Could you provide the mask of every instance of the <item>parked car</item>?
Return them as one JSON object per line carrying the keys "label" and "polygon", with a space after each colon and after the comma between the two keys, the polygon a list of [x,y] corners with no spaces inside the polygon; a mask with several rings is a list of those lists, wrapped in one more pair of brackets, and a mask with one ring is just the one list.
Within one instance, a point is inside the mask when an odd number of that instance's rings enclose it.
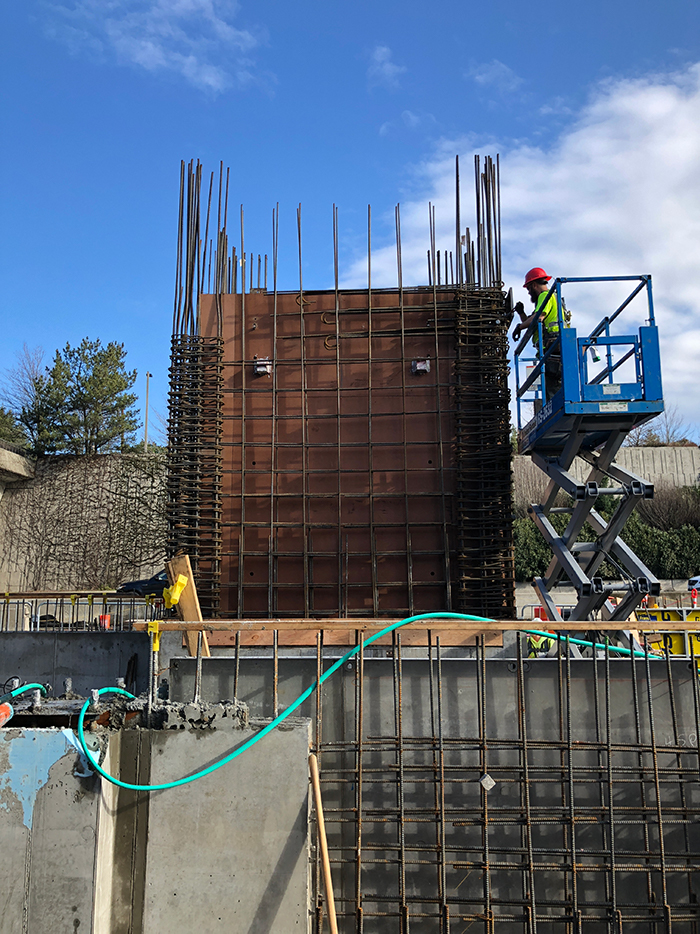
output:
{"label": "parked car", "polygon": [[688,580],[688,590],[691,591],[694,589],[700,590],[700,575],[693,577]]}
{"label": "parked car", "polygon": [[117,594],[145,596],[154,596],[162,597],[163,589],[168,586],[168,579],[165,571],[162,571],[148,579],[126,582],[119,585],[116,590]]}

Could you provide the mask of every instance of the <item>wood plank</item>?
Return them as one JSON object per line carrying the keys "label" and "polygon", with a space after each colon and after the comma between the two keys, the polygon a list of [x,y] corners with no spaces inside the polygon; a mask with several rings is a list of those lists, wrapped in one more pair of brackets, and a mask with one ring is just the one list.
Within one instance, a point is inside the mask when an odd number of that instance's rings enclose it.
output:
{"label": "wood plank", "polygon": [[[487,646],[503,646],[503,632],[471,631],[467,633],[456,630],[442,631],[431,631],[432,643],[438,636],[443,646],[464,646],[475,645],[478,638],[483,635]],[[279,646],[316,646],[316,632],[308,630],[284,631],[279,633],[278,642]],[[247,631],[240,633],[240,646],[272,646],[274,637],[272,629],[265,631]],[[324,646],[351,646],[355,644],[356,638],[355,631],[324,630]],[[428,646],[428,631],[405,627],[400,630],[403,646]],[[236,640],[236,631],[210,632],[209,643],[211,647],[234,647]],[[392,636],[389,634],[374,642],[373,645],[392,645]]]}
{"label": "wood plank", "polygon": [[[296,619],[258,619],[212,620],[200,621],[190,620],[161,622],[161,631],[206,632],[273,632],[331,631],[340,632],[375,632],[388,626],[397,620],[361,618],[323,619],[300,618]],[[605,631],[604,621],[568,621],[556,629],[553,622],[520,620],[477,621],[443,618],[436,618],[429,621],[419,620],[402,627],[402,633],[411,630],[452,631],[488,633],[525,630],[582,632],[594,629]],[[664,620],[655,625],[650,620],[645,631],[699,631],[700,627],[697,620]],[[146,622],[133,622],[134,631],[146,631]],[[623,627],[623,623],[618,621],[610,626],[610,631],[616,631]],[[643,621],[636,621],[636,629],[642,629]]]}
{"label": "wood plank", "polygon": [[211,655],[206,634],[208,630],[203,627],[202,616],[190,560],[188,555],[178,555],[171,559],[165,566],[170,586],[174,584],[181,573],[188,579],[188,584],[183,590],[176,608],[179,618],[184,621],[189,620],[197,621],[193,627],[186,624],[177,623],[173,625],[163,622],[160,626],[161,631],[185,631],[185,642],[190,655],[195,657],[197,653],[198,632],[200,628],[204,633],[202,643],[202,655],[207,658]]}

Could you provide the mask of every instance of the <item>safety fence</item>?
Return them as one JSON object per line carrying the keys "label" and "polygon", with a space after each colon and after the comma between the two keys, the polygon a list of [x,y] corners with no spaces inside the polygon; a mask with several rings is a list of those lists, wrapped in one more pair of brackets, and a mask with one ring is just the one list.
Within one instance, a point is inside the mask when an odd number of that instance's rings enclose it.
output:
{"label": "safety fence", "polygon": [[93,591],[85,591],[77,593],[41,592],[23,593],[6,593],[4,599],[0,596],[0,632],[65,632],[91,631],[95,632],[130,631],[135,623],[162,618],[164,606],[162,598],[121,595],[113,592]]}

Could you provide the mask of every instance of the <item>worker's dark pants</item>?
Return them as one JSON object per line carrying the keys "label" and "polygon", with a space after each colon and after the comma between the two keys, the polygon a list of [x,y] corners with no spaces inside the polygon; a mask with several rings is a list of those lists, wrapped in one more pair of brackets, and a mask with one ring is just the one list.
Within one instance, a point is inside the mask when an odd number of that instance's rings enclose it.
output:
{"label": "worker's dark pants", "polygon": [[545,354],[553,344],[557,344],[550,354],[545,363],[545,374],[546,392],[547,400],[551,399],[561,387],[562,383],[562,367],[561,346],[558,340],[558,333],[557,335],[545,336],[544,343]]}

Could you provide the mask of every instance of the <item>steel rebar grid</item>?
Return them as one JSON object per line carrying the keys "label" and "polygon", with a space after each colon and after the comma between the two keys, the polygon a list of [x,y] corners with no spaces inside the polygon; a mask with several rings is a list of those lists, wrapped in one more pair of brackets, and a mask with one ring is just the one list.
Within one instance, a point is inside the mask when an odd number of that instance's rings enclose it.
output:
{"label": "steel rebar grid", "polygon": [[455,368],[455,440],[456,488],[454,500],[457,537],[456,579],[459,611],[506,619],[515,613],[514,566],[512,520],[511,450],[507,352],[508,346],[507,322],[504,317],[502,292],[495,290],[460,293],[455,316],[456,347]]}
{"label": "steel rebar grid", "polygon": [[[488,660],[483,642],[469,671],[443,672],[465,661],[443,661],[431,639],[426,666],[414,657],[409,664],[421,670],[407,675],[398,636],[385,662],[361,651],[344,686],[324,691],[342,710],[316,719],[315,741],[324,758],[321,772],[340,930],[380,934],[397,931],[481,931],[564,932],[696,932],[700,907],[700,791],[698,787],[698,685],[685,662],[601,660],[571,660],[563,646],[558,660],[528,662],[519,648],[514,662]],[[668,732],[661,747],[654,724],[660,719]],[[444,709],[444,693],[464,709]],[[646,695],[647,709],[639,705],[638,681]],[[605,726],[593,723],[596,707]],[[321,672],[320,641],[315,662]],[[355,721],[347,737],[343,724]],[[695,735],[694,747],[682,745]]]}
{"label": "steel rebar grid", "polygon": [[[285,579],[278,569],[299,554],[298,547],[289,548],[291,530],[298,528],[304,541],[308,540],[309,571],[304,575],[314,615],[346,614],[349,597],[355,613],[358,605],[351,595],[367,588],[361,580],[346,580],[348,554],[355,563],[366,560],[368,568],[373,568],[375,560],[392,560],[405,553],[408,534],[404,532],[403,541],[388,549],[386,544],[373,547],[371,535],[366,550],[351,542],[347,548],[347,538],[368,527],[364,521],[353,522],[347,515],[343,518],[344,503],[356,501],[361,491],[354,492],[346,485],[353,472],[352,459],[366,449],[366,441],[342,440],[343,423],[353,425],[358,419],[358,404],[364,406],[369,418],[369,381],[357,386],[339,384],[337,377],[341,367],[355,364],[357,352],[352,349],[358,340],[368,344],[364,330],[350,331],[342,336],[343,351],[339,356],[336,341],[332,341],[335,379],[319,386],[316,372],[328,361],[299,352],[299,325],[295,336],[288,331],[293,319],[300,320],[299,304],[297,300],[294,311],[278,311],[274,318],[281,332],[270,355],[276,360],[271,381],[252,383],[252,388],[246,388],[246,396],[250,401],[246,421],[250,432],[259,440],[246,446],[250,451],[245,460],[247,468],[246,501],[250,509],[243,522],[245,549],[240,555],[234,539],[234,551],[224,551],[224,558],[239,564],[248,561],[250,573],[244,574],[244,593],[252,600],[254,590],[268,590],[268,599],[264,608],[250,603],[244,613],[258,616],[303,614],[307,611],[302,606],[285,608],[278,598],[278,593],[300,589],[298,579]],[[435,392],[446,398],[450,387],[451,357],[445,347],[453,340],[451,327],[434,326],[431,315],[431,342],[440,341],[441,363],[444,376],[440,386],[434,381]],[[446,464],[439,451],[433,456],[434,440],[425,441],[426,458],[432,457],[443,479],[436,487],[421,494],[425,502],[435,498],[443,502],[448,498],[452,482],[448,475],[450,464]],[[425,547],[424,534],[417,552],[419,559],[434,558],[440,563],[441,574],[426,580],[424,571],[420,586],[445,590],[444,568],[446,564],[443,541]],[[310,426],[307,431],[312,436],[305,445],[301,437],[277,442],[270,447],[273,436],[272,422],[277,425],[295,424],[300,418]],[[394,499],[406,501],[406,491],[403,487],[393,492],[380,491],[379,483],[387,468],[379,466],[370,470],[376,495],[383,505]],[[385,440],[381,428],[387,406],[383,401],[384,409],[372,421],[377,427],[377,439],[372,446],[373,450],[388,451],[382,455],[384,462],[398,443],[404,449],[403,441]],[[318,559],[327,559],[334,556],[338,562],[338,574],[331,579],[313,575],[314,562]],[[333,312],[319,314],[318,308],[308,307],[304,292],[304,318],[311,318],[313,329],[318,330],[318,321],[328,313],[328,324],[337,332],[337,317]],[[383,339],[382,317],[400,313],[400,306],[372,309],[378,339]],[[371,594],[380,587],[406,591],[406,578],[387,578],[385,571],[376,589],[368,579]],[[386,349],[378,361],[368,361],[367,367],[406,366],[406,357],[387,355]],[[302,403],[306,409],[298,409],[298,375],[310,369],[314,374],[314,384],[305,388]],[[229,386],[237,382],[236,372],[244,365],[244,360],[229,359],[224,364],[225,384]],[[328,538],[319,546],[318,532],[338,528],[338,551],[328,548]],[[301,483],[300,493],[308,506],[295,520],[289,516],[300,495],[292,488],[298,478]],[[436,521],[443,528],[441,517],[438,513],[411,523],[414,529],[432,529]],[[340,605],[314,601],[314,594],[337,590]],[[377,525],[383,530],[406,527],[405,516],[395,523],[384,520]],[[234,530],[241,528],[241,516],[237,513],[222,524]],[[319,509],[328,511],[323,503],[336,502],[334,516],[318,516]],[[332,413],[320,409],[331,392],[336,401]],[[451,303],[447,295],[438,304],[441,314],[448,314]],[[409,445],[415,463],[420,442],[413,437]],[[377,386],[377,397],[381,402],[387,391],[386,383]],[[274,429],[277,437],[290,438],[289,428]],[[234,440],[224,442],[224,448],[241,446],[235,435]],[[227,460],[240,464],[242,455],[226,455]],[[336,478],[331,492],[322,492],[329,489],[328,480],[334,473]],[[258,576],[262,560],[267,565],[264,577]],[[417,465],[413,462],[407,475],[413,479]],[[374,615],[374,600],[363,614]],[[267,533],[257,533],[258,546],[251,546],[256,530]],[[324,467],[327,455],[338,461]],[[311,305],[319,300],[319,293],[313,293]],[[443,422],[448,416],[443,409],[436,410],[436,415],[444,414]],[[434,605],[444,606],[444,597],[436,600]],[[240,611],[229,603],[230,610],[240,616]],[[309,521],[310,510],[316,512],[316,519]],[[240,412],[243,406],[236,403],[233,411]],[[361,307],[355,301],[349,313]],[[254,478],[268,478],[268,485]],[[338,397],[341,401],[341,410],[338,416]],[[415,304],[408,313],[416,314]],[[407,414],[395,413],[405,420]],[[239,488],[233,497],[241,497]],[[270,495],[275,505],[271,510]],[[305,536],[304,514],[307,518]],[[264,441],[265,433],[271,441]],[[271,394],[270,404],[265,399]],[[280,296],[280,302],[289,296]]]}
{"label": "steel rebar grid", "polygon": [[[423,412],[437,420],[437,436],[425,446],[429,465],[437,461],[438,487],[421,492],[422,506],[408,488],[417,451],[405,367],[416,354],[415,340],[428,336],[425,325],[415,327],[415,290],[403,286],[399,209],[396,214],[398,324],[393,330],[400,341],[403,490],[387,493],[374,459],[383,443],[380,422],[375,430],[375,388],[386,389],[375,376],[375,341],[392,337],[392,328],[374,326],[390,308],[376,308],[371,277],[371,239],[368,235],[368,289],[341,295],[338,288],[338,220],[334,207],[334,307],[331,320],[336,335],[326,335],[325,349],[335,354],[336,378],[335,450],[338,461],[334,470],[311,467],[311,456],[326,454],[311,436],[324,416],[309,410],[315,389],[307,375],[326,363],[307,349],[307,316],[315,310],[308,307],[300,275],[297,316],[300,334],[277,333],[286,313],[278,308],[277,269],[278,236],[272,224],[275,274],[272,346],[259,355],[271,365],[273,403],[271,416],[268,521],[256,513],[255,458],[262,446],[252,436],[256,415],[246,411],[259,391],[247,372],[255,337],[248,335],[248,302],[266,294],[267,279],[261,284],[262,257],[257,258],[257,288],[254,283],[255,256],[245,251],[241,210],[240,259],[227,239],[229,172],[219,168],[217,218],[212,215],[212,197],[216,198],[213,172],[210,177],[207,205],[200,204],[202,165],[182,165],[174,335],[222,337],[225,299],[238,293],[237,269],[240,263],[240,318],[233,325],[241,341],[240,360],[225,361],[238,367],[241,402],[236,416],[240,421],[240,452],[224,472],[222,506],[226,506],[231,480],[237,485],[238,515],[220,521],[217,501],[211,513],[209,544],[200,518],[204,494],[198,504],[194,488],[198,468],[187,467],[187,452],[176,447],[188,434],[176,421],[191,422],[191,444],[203,424],[197,420],[197,391],[189,392],[191,412],[186,415],[175,410],[188,393],[171,386],[173,499],[170,512],[171,542],[184,541],[187,547],[213,552],[212,567],[226,566],[226,610],[242,615],[297,615],[301,608],[291,599],[296,584],[280,570],[298,552],[286,543],[290,530],[300,524],[280,516],[290,511],[294,495],[274,487],[282,478],[294,482],[289,459],[301,454],[301,532],[303,557],[303,613],[313,615],[400,613],[452,605],[455,566],[452,516],[453,474],[449,427],[452,356],[450,322],[445,314],[460,284],[469,297],[501,289],[499,161],[475,159],[477,221],[473,238],[468,227],[460,237],[461,214],[458,169],[455,198],[455,253],[436,250],[435,209],[430,205],[431,237],[429,276],[433,313],[427,324],[432,331],[435,399]],[[351,522],[342,510],[352,508],[353,494],[342,491],[341,458],[350,456],[353,443],[341,440],[342,418],[353,419],[352,391],[342,371],[352,364],[352,342],[367,341],[366,413],[369,448],[366,501],[369,521]],[[302,390],[301,443],[280,440],[285,418],[280,403],[289,391],[277,378],[287,365],[282,348],[290,340],[298,340]],[[336,519],[313,519],[328,495],[336,498]],[[403,520],[382,522],[379,513],[397,509],[391,498],[403,498]],[[319,479],[335,471],[336,494],[317,493]],[[204,286],[215,295],[215,316],[201,314]],[[319,546],[325,529],[336,529],[337,547]],[[328,582],[322,564],[327,557],[337,561],[337,574]],[[385,571],[402,554],[406,563],[405,575]],[[177,372],[174,355],[174,379],[197,386],[197,376]],[[507,604],[511,576],[506,565],[501,575]],[[441,541],[424,548],[433,528],[441,529]],[[214,475],[218,469],[219,435],[214,432]],[[402,546],[385,544],[403,526]],[[365,334],[351,321],[356,314],[367,321]],[[259,558],[269,566],[263,580],[256,569]],[[370,581],[357,578],[363,564],[370,568]],[[267,590],[266,606],[255,595],[256,589]],[[361,533],[369,524],[369,542],[364,548]],[[298,244],[301,257],[301,219],[298,215]],[[338,591],[332,607],[326,591]],[[429,501],[439,498],[439,516]],[[499,575],[497,570],[490,579],[492,590]],[[182,468],[190,479],[175,476]],[[352,297],[365,294],[365,303]]]}
{"label": "steel rebar grid", "polygon": [[[501,326],[498,301],[501,293],[494,290],[488,301],[482,292],[460,292],[461,312],[453,292],[433,296],[432,305],[437,307],[437,316],[431,315],[427,325],[437,350],[431,366],[435,373],[429,377],[434,388],[433,400],[426,402],[422,415],[438,420],[436,438],[420,439],[412,428],[402,381],[402,406],[394,413],[401,416],[402,439],[389,440],[381,429],[383,396],[387,391],[386,383],[379,379],[371,387],[369,375],[358,385],[338,385],[337,375],[342,366],[357,366],[357,353],[352,346],[359,341],[369,344],[369,330],[360,329],[338,332],[338,315],[320,311],[312,305],[325,299],[325,293],[312,293],[309,306],[304,292],[304,319],[309,318],[313,334],[307,335],[310,341],[317,340],[319,322],[331,325],[341,338],[343,353],[339,354],[336,340],[332,340],[335,378],[319,385],[317,371],[328,363],[324,358],[291,351],[290,339],[299,347],[299,337],[289,333],[290,318],[300,319],[298,300],[293,311],[276,311],[274,330],[284,332],[276,339],[270,355],[275,359],[272,379],[245,389],[245,395],[251,400],[246,423],[257,439],[266,434],[271,441],[261,440],[247,446],[250,452],[245,461],[249,478],[246,488],[246,503],[252,507],[251,518],[237,514],[222,524],[236,530],[243,526],[244,550],[224,551],[224,557],[240,565],[248,559],[251,573],[243,576],[243,593],[251,594],[257,589],[269,591],[265,607],[252,603],[242,609],[229,603],[229,609],[239,615],[295,615],[306,612],[306,597],[303,606],[284,606],[275,595],[282,591],[292,591],[300,586],[297,578],[284,580],[277,570],[280,560],[290,562],[299,551],[285,546],[285,536],[289,541],[289,530],[297,526],[302,534],[302,542],[307,542],[308,570],[303,576],[304,588],[309,589],[308,602],[314,607],[313,615],[347,615],[350,600],[351,615],[359,611],[358,603],[350,597],[370,587],[372,605],[361,611],[365,615],[376,615],[375,601],[379,602],[378,589],[404,590],[407,595],[400,604],[380,604],[380,611],[389,606],[397,612],[410,612],[414,585],[434,588],[437,600],[422,608],[445,607],[446,576],[450,569],[450,550],[444,547],[452,538],[452,523],[449,502],[453,495],[452,467],[443,440],[444,432],[453,433],[448,424],[452,375],[454,329],[448,324],[460,318],[461,331],[467,331],[475,347],[462,348],[458,373],[469,382],[467,407],[472,406],[466,423],[472,433],[472,448],[460,441],[465,420],[458,423],[457,453],[466,451],[464,477],[471,482],[481,478],[491,487],[500,479],[500,488],[506,491],[497,504],[502,522],[497,558],[505,552],[507,561],[493,573],[493,552],[488,555],[490,563],[482,573],[490,582],[492,589],[499,589],[500,603],[492,610],[493,600],[484,607],[474,604],[476,597],[472,595],[470,609],[492,614],[507,615],[508,598],[512,596],[512,557],[508,550],[508,531],[510,520],[510,449],[507,431],[503,431],[502,408],[507,412],[507,388],[495,381],[499,373],[488,355]],[[377,529],[405,528],[405,537],[400,547],[396,544],[389,548],[377,544],[377,534],[370,534],[366,549],[347,542],[354,529],[373,528],[371,520],[354,522],[343,516],[342,503],[356,501],[361,491],[342,488],[353,468],[347,458],[357,457],[367,445],[367,440],[339,440],[343,422],[355,423],[358,419],[358,404],[363,406],[367,417],[377,428],[371,447],[372,453],[385,449],[384,462],[398,442],[402,448],[401,460],[404,477],[401,487],[377,489],[377,478],[371,483],[379,502],[388,504],[392,499],[404,501],[403,520],[384,519],[375,523]],[[435,464],[441,479],[435,487],[421,490],[420,497],[425,502],[435,498],[437,512],[429,517],[406,520],[414,496],[416,471],[421,443],[425,445],[427,464]],[[420,578],[413,582],[414,560],[406,560],[406,577],[380,577],[375,571],[375,563],[392,559],[400,554],[419,559],[433,558],[440,562],[440,573],[433,569],[433,579]],[[412,306],[386,304],[372,309],[372,318],[378,321],[372,333],[376,339],[394,338],[393,330],[382,326],[382,318],[388,321],[398,311],[397,321],[400,325],[404,314],[417,314],[416,299],[421,290],[412,289]],[[376,366],[379,375],[386,366],[400,365],[402,372],[410,362],[411,351],[401,350],[405,336],[392,352],[368,361],[366,370]],[[295,373],[306,373],[311,368],[315,382],[303,389],[301,410],[290,409],[290,401],[281,406],[277,400],[293,400],[301,391],[294,385]],[[506,443],[495,446],[501,477],[494,475],[493,447],[485,451],[477,444],[479,433],[488,435],[490,428],[492,435],[505,435]],[[338,574],[331,580],[313,574],[315,560],[334,557],[338,562]],[[347,580],[349,558],[356,562],[364,559],[372,573],[367,582]],[[309,426],[306,430],[307,442],[290,436],[289,429],[275,430],[272,424],[294,423],[300,419]],[[409,543],[417,530],[442,529],[442,540],[425,549],[426,536],[421,534],[419,547]],[[333,528],[339,530],[338,549],[318,546],[318,532]],[[297,521],[289,516],[299,495],[290,487],[298,473],[302,486],[301,492],[305,506]],[[233,374],[224,376],[227,386],[237,383],[235,372],[246,365],[243,360],[229,358],[225,363],[225,373],[233,367]],[[494,528],[499,516],[492,500],[489,504],[489,548],[497,536]],[[493,391],[478,399],[474,392],[475,385],[489,385],[489,379],[493,380]],[[259,546],[251,546],[254,536],[245,536],[246,529],[268,529],[266,534],[258,536]],[[484,524],[475,524],[467,510],[472,540],[483,532]],[[381,466],[373,467],[371,456],[368,462],[369,476],[376,478],[386,475]],[[336,399],[334,411],[322,409],[331,392]],[[259,579],[256,563],[263,560],[268,566],[263,579]],[[324,500],[336,502],[334,519],[322,504]],[[377,415],[369,416],[375,405],[368,397],[376,392],[379,402]],[[338,590],[338,598],[331,607],[327,599],[332,589]],[[268,477],[268,485],[252,482],[255,474]],[[356,300],[347,311],[350,315],[363,309]],[[332,452],[337,461],[332,465],[320,466]],[[271,518],[262,519],[260,506],[267,501],[266,514]],[[327,590],[327,596],[318,602],[313,596]],[[334,490],[329,489],[327,481],[335,473]],[[286,501],[286,520],[281,517],[281,504]],[[273,399],[270,406],[264,401],[272,389]],[[274,436],[290,439],[271,444]],[[223,447],[241,444],[235,438]],[[467,558],[471,564],[475,559],[473,550]],[[373,495],[368,481],[368,502]],[[400,339],[402,331],[399,325],[395,337]],[[277,505],[271,512],[270,496]],[[482,348],[474,339],[474,334],[484,344]],[[242,403],[233,409],[242,414]],[[242,462],[241,456],[234,457],[234,463]],[[373,295],[385,296],[387,289]],[[340,318],[344,318],[346,310],[341,308]],[[504,374],[508,365],[504,362],[502,369]],[[338,415],[338,395],[340,399],[340,411]],[[280,407],[288,414],[279,414]],[[364,306],[365,317],[370,310]],[[332,422],[332,434],[327,430]],[[443,598],[437,597],[442,588]]]}

